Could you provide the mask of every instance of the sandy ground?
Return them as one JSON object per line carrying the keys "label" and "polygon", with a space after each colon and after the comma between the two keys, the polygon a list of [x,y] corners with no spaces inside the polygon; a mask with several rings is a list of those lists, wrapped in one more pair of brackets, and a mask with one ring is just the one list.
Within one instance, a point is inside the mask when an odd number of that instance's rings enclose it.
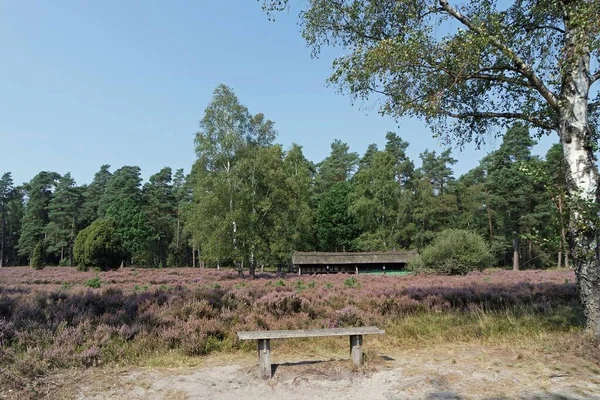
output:
{"label": "sandy ground", "polygon": [[467,344],[372,355],[363,369],[353,370],[351,363],[340,354],[334,359],[312,359],[307,355],[279,356],[274,352],[275,373],[271,380],[257,379],[257,362],[249,355],[209,360],[204,366],[192,368],[155,368],[133,369],[95,368],[74,373],[68,384],[63,384],[48,393],[47,398],[87,400],[110,399],[139,399],[150,400],[167,399],[182,400],[187,399],[260,400],[279,399],[554,399],[600,399],[600,367],[591,361],[572,356],[509,348],[493,348]]}

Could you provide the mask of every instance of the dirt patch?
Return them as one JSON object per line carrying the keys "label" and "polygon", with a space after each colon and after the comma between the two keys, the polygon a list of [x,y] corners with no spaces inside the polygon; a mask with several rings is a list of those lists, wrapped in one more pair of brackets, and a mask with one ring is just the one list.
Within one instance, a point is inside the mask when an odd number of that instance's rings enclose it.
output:
{"label": "dirt patch", "polygon": [[225,359],[194,368],[110,369],[92,369],[84,372],[52,394],[51,398],[87,400],[108,399],[142,399],[147,400],[170,399],[221,399],[225,400],[256,399],[370,399],[516,399],[600,399],[600,368],[592,362],[576,356],[529,350],[525,348],[512,348],[457,344],[433,348],[391,352],[374,356],[361,370],[353,370],[351,363],[343,359],[301,359],[274,355],[276,362],[280,361],[271,380],[258,380],[256,363],[250,356],[233,360],[229,365]]}

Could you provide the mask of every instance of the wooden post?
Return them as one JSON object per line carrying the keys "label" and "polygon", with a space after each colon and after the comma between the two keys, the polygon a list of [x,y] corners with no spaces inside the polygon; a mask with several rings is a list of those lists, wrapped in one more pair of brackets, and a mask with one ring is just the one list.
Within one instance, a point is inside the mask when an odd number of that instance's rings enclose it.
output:
{"label": "wooden post", "polygon": [[357,367],[361,366],[362,362],[362,353],[363,335],[350,335],[350,352],[351,358],[355,366]]}
{"label": "wooden post", "polygon": [[270,355],[270,339],[259,339],[258,342],[259,371],[259,377],[265,379],[270,379],[272,376],[271,362]]}

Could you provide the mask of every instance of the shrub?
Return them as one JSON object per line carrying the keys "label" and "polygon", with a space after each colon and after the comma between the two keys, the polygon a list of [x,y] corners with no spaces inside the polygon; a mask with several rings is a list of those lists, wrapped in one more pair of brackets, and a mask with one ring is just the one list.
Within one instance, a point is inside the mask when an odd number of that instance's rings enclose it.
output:
{"label": "shrub", "polygon": [[275,286],[279,287],[283,287],[285,286],[285,282],[284,280],[280,278],[280,279],[275,282]]}
{"label": "shrub", "polygon": [[59,264],[58,265],[62,267],[67,267],[71,266],[70,259],[68,258],[62,258],[59,262]]}
{"label": "shrub", "polygon": [[295,280],[295,286],[296,290],[301,291],[306,289],[307,287],[305,283],[301,280],[297,280],[296,282]]}
{"label": "shrub", "polygon": [[407,266],[407,270],[415,272],[421,272],[426,269],[425,268],[422,260],[421,255],[418,255],[408,262]]}
{"label": "shrub", "polygon": [[489,247],[481,236],[465,230],[455,229],[447,229],[438,234],[431,245],[427,247],[423,250],[419,261],[415,261],[415,265],[421,263],[424,268],[431,269],[440,274],[453,275],[464,275],[471,271],[477,269],[481,270],[491,265],[493,258],[490,252]]}
{"label": "shrub", "polygon": [[349,277],[351,278],[347,278],[344,282],[344,285],[349,288],[359,288],[360,286],[360,284],[355,277]]}
{"label": "shrub", "polygon": [[102,270],[115,269],[119,267],[124,255],[124,250],[114,222],[110,220],[97,220],[79,233],[76,239],[74,247],[74,253],[77,263],[84,269],[91,267],[97,267]]}
{"label": "shrub", "polygon": [[95,275],[97,276],[86,281],[85,285],[88,287],[93,288],[100,288],[101,285],[101,281],[98,275]]}
{"label": "shrub", "polygon": [[44,268],[45,266],[45,250],[43,242],[39,242],[34,248],[31,263],[33,269],[40,270]]}
{"label": "shrub", "polygon": [[85,271],[88,269],[88,265],[87,258],[85,252],[85,244],[91,230],[89,229],[91,226],[80,231],[77,236],[75,240],[73,250],[73,254],[75,262],[78,266],[78,270]]}

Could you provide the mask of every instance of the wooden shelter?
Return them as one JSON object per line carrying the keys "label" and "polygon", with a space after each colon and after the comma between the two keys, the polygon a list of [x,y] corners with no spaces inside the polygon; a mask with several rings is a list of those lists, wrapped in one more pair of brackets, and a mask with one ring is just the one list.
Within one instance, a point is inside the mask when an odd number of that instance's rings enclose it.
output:
{"label": "wooden shelter", "polygon": [[410,250],[406,251],[378,252],[293,252],[292,263],[298,274],[345,273],[382,273],[400,271],[404,270],[408,262],[412,260],[417,254],[416,250]]}

